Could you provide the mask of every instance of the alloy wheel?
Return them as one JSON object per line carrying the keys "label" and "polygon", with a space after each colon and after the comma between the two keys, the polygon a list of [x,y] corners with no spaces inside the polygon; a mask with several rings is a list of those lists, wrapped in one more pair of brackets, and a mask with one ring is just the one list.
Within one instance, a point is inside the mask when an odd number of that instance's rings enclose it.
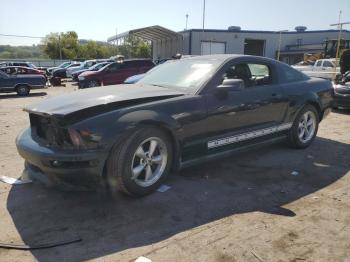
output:
{"label": "alloy wheel", "polygon": [[298,136],[300,140],[302,143],[306,143],[310,141],[313,137],[316,129],[316,117],[313,111],[307,111],[301,116],[298,127]]}
{"label": "alloy wheel", "polygon": [[167,148],[164,142],[160,138],[156,137],[152,137],[143,141],[139,146],[134,154],[131,167],[132,175],[132,181],[133,179],[137,185],[144,187],[148,187],[156,183],[163,174],[167,165],[168,155]]}

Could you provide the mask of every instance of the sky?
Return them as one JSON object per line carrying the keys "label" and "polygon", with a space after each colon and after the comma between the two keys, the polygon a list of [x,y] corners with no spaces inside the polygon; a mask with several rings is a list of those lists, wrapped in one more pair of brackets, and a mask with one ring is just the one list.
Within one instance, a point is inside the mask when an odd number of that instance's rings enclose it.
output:
{"label": "sky", "polygon": [[[137,0],[122,1],[118,0],[33,0],[29,1],[21,0],[0,0],[0,34],[36,36],[41,37],[53,32],[76,31],[80,39],[87,39],[103,41],[117,32],[120,33],[138,28],[155,25],[159,25],[179,32],[185,28],[186,14],[189,14],[188,28],[202,28],[203,0],[149,0],[145,1]],[[302,25],[307,26],[308,30],[331,29],[330,24],[338,22],[339,11],[342,10],[342,21],[350,22],[350,0],[239,0],[206,0],[206,16],[205,29],[227,29],[230,25],[240,26],[244,30],[294,30],[295,26]],[[40,39],[8,37],[0,35],[0,45],[30,45],[39,43]],[[350,24],[343,28],[350,30]]]}

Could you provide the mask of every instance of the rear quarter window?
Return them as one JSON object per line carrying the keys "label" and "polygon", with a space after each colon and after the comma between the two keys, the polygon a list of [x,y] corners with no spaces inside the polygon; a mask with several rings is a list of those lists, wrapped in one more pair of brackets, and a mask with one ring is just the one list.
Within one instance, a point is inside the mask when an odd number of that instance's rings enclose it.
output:
{"label": "rear quarter window", "polygon": [[282,66],[281,70],[282,82],[287,82],[285,83],[301,81],[309,79],[308,78],[308,77],[299,71],[295,69],[288,66]]}

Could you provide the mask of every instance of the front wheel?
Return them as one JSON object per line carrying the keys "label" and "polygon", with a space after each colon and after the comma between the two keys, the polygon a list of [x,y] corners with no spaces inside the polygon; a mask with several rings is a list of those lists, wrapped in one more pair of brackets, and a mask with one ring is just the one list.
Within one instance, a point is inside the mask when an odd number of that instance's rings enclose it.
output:
{"label": "front wheel", "polygon": [[100,85],[97,81],[93,80],[92,80],[88,82],[88,86],[89,88],[96,87]]}
{"label": "front wheel", "polygon": [[139,128],[139,129],[125,140],[114,146],[110,155],[107,161],[107,180],[109,187],[112,192],[118,190],[133,196],[143,196],[151,193],[157,189],[166,178],[168,176],[172,161],[172,146],[169,137],[162,131],[156,128],[150,127]]}
{"label": "front wheel", "polygon": [[25,96],[29,95],[30,91],[30,88],[29,87],[24,85],[21,85],[17,87],[16,90],[18,95],[21,96]]}
{"label": "front wheel", "polygon": [[310,105],[306,105],[300,112],[297,116],[293,123],[293,125],[289,133],[288,139],[289,145],[295,148],[306,148],[312,143],[315,138],[317,134],[319,122],[319,115],[315,107]]}

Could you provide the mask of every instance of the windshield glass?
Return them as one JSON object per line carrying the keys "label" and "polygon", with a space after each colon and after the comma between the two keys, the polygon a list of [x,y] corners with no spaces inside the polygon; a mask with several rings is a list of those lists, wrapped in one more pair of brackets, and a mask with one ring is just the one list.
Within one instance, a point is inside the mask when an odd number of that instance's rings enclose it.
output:
{"label": "windshield glass", "polygon": [[220,64],[221,64],[222,60],[213,58],[211,59],[205,59],[198,57],[200,58],[192,59],[172,60],[165,63],[157,66],[147,73],[144,78],[137,83],[143,84],[147,84],[160,86],[177,88],[182,90],[186,92],[193,93],[197,91],[201,86],[205,82],[212,77],[213,74]]}
{"label": "windshield glass", "polygon": [[96,71],[100,69],[106,65],[110,63],[99,63],[97,64],[96,64],[90,67],[89,70],[94,71]]}
{"label": "windshield glass", "polygon": [[63,63],[57,67],[64,68],[68,67],[68,66],[72,63],[68,62],[65,62]]}

